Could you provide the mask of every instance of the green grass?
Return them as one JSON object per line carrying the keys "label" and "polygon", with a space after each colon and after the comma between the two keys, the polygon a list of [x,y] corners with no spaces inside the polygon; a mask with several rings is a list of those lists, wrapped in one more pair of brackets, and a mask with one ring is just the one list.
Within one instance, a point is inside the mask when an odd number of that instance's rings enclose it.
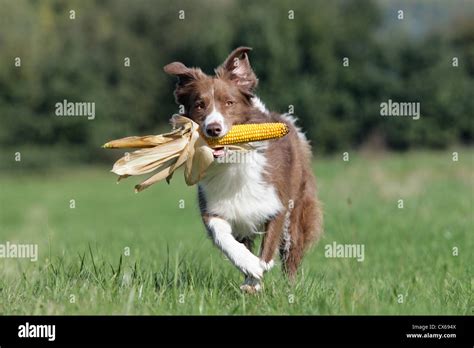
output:
{"label": "green grass", "polygon": [[[320,158],[315,161],[321,199],[325,210],[325,236],[307,255],[296,283],[292,285],[287,282],[277,267],[265,276],[265,291],[257,295],[242,294],[239,288],[243,278],[210,242],[201,222],[196,203],[195,188],[185,186],[179,172],[170,184],[160,183],[139,194],[133,194],[134,177],[115,185],[115,176],[105,168],[90,168],[39,173],[0,174],[0,242],[35,243],[39,245],[39,262],[20,259],[0,259],[0,314],[473,314],[474,261],[473,214],[473,149],[463,149],[459,162],[452,162],[450,152],[424,152],[380,155],[374,158],[353,154],[349,163],[338,158]],[[333,242],[365,244],[365,260],[325,258],[324,246]],[[404,199],[404,209],[397,209],[397,199]],[[69,208],[71,198],[76,201],[76,209]],[[399,293],[404,295],[404,303],[397,303]],[[459,256],[453,256],[453,247],[459,247]],[[181,199],[185,201],[185,209],[178,207]],[[130,256],[123,255],[126,247],[130,248]]]}

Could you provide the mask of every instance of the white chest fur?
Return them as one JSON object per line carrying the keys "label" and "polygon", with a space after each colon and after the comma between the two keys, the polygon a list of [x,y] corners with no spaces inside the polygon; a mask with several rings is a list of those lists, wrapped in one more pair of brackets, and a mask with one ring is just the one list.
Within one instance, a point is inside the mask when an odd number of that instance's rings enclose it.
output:
{"label": "white chest fur", "polygon": [[229,222],[232,226],[232,234],[237,237],[244,237],[255,233],[262,232],[263,223],[270,217],[278,213],[283,208],[276,191],[275,187],[264,180],[263,174],[266,163],[266,158],[262,152],[252,151],[250,156],[240,163],[214,163],[209,169],[205,178],[201,181],[200,186],[204,194],[208,213],[215,214]]}

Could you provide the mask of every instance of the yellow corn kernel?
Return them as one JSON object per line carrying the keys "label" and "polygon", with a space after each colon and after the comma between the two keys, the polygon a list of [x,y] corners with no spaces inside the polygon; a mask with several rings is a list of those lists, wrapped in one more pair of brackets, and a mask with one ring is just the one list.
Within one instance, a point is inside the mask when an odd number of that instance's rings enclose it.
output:
{"label": "yellow corn kernel", "polygon": [[279,138],[285,136],[289,131],[288,126],[284,123],[263,123],[259,124],[250,124],[234,125],[226,135],[220,138],[211,138],[205,137],[206,142],[212,147],[223,145],[237,144]]}

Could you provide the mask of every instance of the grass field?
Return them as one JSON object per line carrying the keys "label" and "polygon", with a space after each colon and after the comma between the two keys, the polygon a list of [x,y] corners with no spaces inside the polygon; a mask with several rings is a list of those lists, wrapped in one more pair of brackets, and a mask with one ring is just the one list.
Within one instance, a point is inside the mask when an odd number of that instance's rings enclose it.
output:
{"label": "grass field", "polygon": [[[418,152],[403,154],[386,154],[370,158],[352,153],[349,163],[339,158],[320,158],[315,161],[321,199],[325,207],[325,235],[306,257],[296,284],[289,285],[277,267],[265,276],[265,291],[257,295],[247,295],[238,290],[243,278],[210,242],[202,226],[196,204],[195,187],[186,187],[178,173],[170,185],[160,183],[139,194],[133,194],[133,185],[139,181],[132,177],[116,185],[114,175],[108,172],[109,168],[90,168],[33,173],[0,174],[0,242],[39,244],[39,258],[37,262],[21,259],[0,259],[0,314],[473,314],[474,262],[473,214],[474,154],[473,149],[463,149],[457,162],[452,161],[451,152]],[[325,258],[324,246],[333,242],[365,244],[365,258],[363,262],[347,258]],[[404,199],[404,209],[398,209],[398,199]],[[75,199],[75,208],[70,208],[70,199]]]}

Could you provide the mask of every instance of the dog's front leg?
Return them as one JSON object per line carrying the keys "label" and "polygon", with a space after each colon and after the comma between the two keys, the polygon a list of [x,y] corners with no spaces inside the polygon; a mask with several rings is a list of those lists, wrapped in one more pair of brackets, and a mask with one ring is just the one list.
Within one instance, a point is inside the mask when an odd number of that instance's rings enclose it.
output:
{"label": "dog's front leg", "polygon": [[215,244],[228,258],[233,264],[249,278],[255,279],[255,281],[259,281],[261,279],[266,268],[265,263],[258,257],[251,252],[244,244],[237,241],[232,234],[232,229],[230,224],[226,220],[216,217],[210,217],[206,222],[207,229]]}

